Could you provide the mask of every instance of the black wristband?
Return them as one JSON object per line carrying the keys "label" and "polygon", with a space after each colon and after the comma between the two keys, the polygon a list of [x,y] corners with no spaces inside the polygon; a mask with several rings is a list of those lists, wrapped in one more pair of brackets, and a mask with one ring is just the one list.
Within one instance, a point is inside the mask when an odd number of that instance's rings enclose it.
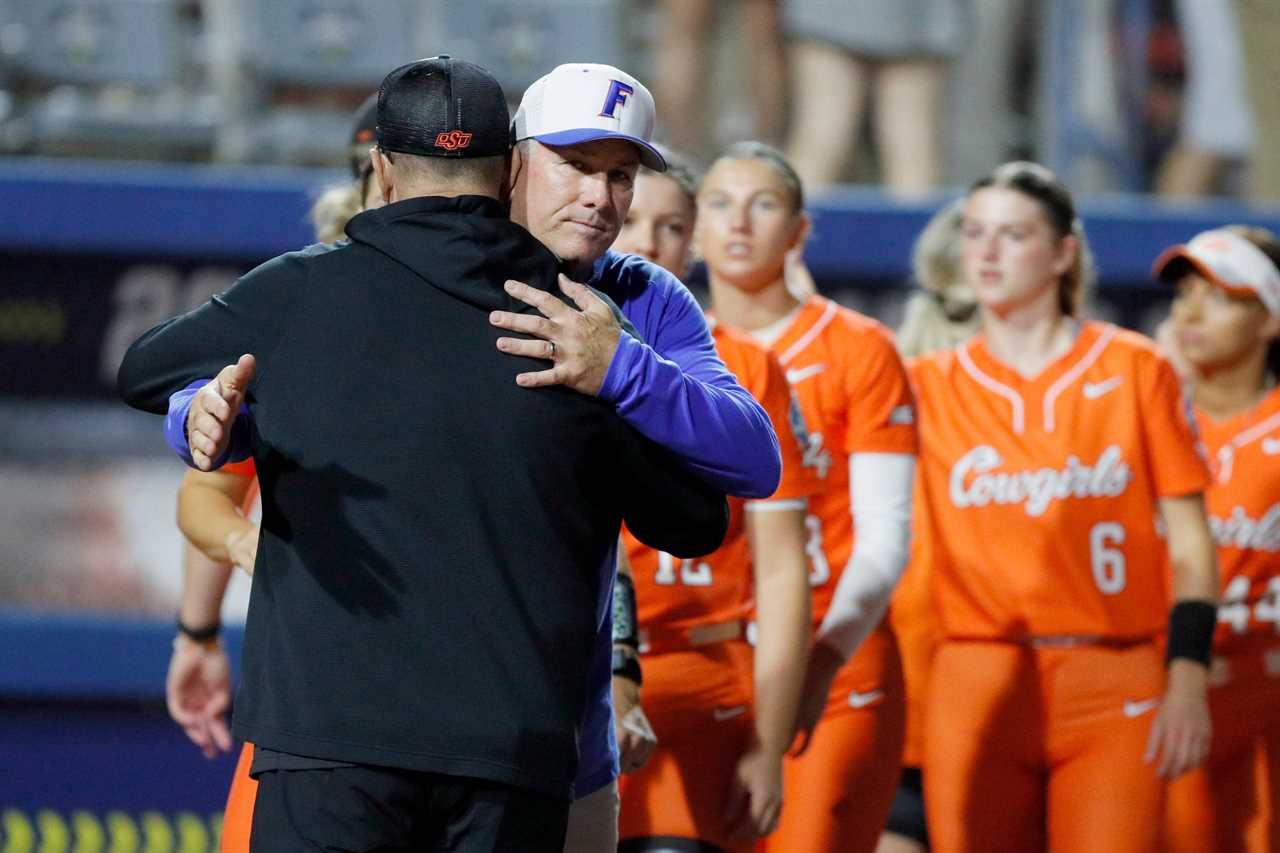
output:
{"label": "black wristband", "polygon": [[209,626],[197,628],[193,628],[183,623],[179,616],[176,624],[177,630],[179,633],[196,643],[207,643],[217,639],[220,633],[220,623],[216,621]]}
{"label": "black wristband", "polygon": [[642,685],[642,669],[638,657],[633,653],[623,649],[614,648],[612,655],[612,675],[623,677],[633,681],[638,685]]}
{"label": "black wristband", "polygon": [[1175,603],[1170,613],[1169,621],[1166,664],[1178,658],[1194,661],[1209,667],[1211,661],[1213,636],[1217,622],[1217,607],[1212,603],[1201,600],[1183,600]]}
{"label": "black wristband", "polygon": [[612,636],[614,644],[628,646],[635,650],[639,648],[639,640],[637,610],[634,581],[629,574],[618,573],[614,588],[612,622]]}

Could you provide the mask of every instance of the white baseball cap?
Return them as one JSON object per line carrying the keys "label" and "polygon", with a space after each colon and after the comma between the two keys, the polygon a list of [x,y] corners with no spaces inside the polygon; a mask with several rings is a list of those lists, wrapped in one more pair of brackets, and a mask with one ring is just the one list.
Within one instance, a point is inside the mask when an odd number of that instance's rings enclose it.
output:
{"label": "white baseball cap", "polygon": [[661,153],[650,143],[655,123],[655,105],[650,91],[634,77],[612,66],[587,63],[570,63],[560,65],[533,83],[526,91],[513,119],[513,133],[516,141],[532,138],[548,146],[571,145],[600,139],[615,138],[627,140],[638,147],[642,164],[653,171],[665,171],[666,163]]}
{"label": "white baseball cap", "polygon": [[1265,253],[1253,243],[1239,234],[1227,229],[1214,229],[1197,234],[1189,243],[1174,246],[1164,251],[1153,265],[1153,274],[1157,279],[1172,280],[1177,274],[1176,261],[1184,261],[1213,284],[1227,291],[1257,297],[1272,315],[1280,314],[1280,270]]}

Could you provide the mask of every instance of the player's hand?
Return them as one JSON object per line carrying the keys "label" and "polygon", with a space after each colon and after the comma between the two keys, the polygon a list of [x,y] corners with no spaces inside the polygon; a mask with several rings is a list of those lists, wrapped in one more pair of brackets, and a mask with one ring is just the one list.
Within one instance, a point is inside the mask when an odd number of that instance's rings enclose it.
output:
{"label": "player's hand", "polygon": [[783,756],[775,751],[765,749],[758,744],[753,744],[739,761],[732,780],[725,819],[730,838],[743,839],[766,836],[776,829],[783,804]]}
{"label": "player's hand", "polygon": [[1157,775],[1166,780],[1172,780],[1200,765],[1207,758],[1211,737],[1211,723],[1207,695],[1207,668],[1192,661],[1176,659],[1169,664],[1168,685],[1151,730],[1144,759],[1147,763],[1156,763]]}
{"label": "player's hand", "polygon": [[840,653],[825,643],[818,642],[811,647],[797,712],[796,732],[797,738],[790,754],[795,757],[803,754],[808,748],[814,731],[826,707],[832,682],[845,662]]}
{"label": "player's hand", "polygon": [[256,371],[255,357],[247,354],[241,356],[237,363],[223,368],[216,377],[197,392],[188,411],[186,425],[189,449],[197,468],[204,471],[212,470],[213,464],[226,450],[231,437],[231,428],[244,400],[245,392]]}
{"label": "player's hand", "polygon": [[619,751],[620,768],[623,773],[633,772],[642,768],[651,755],[657,743],[657,738],[641,707],[639,686],[629,678],[613,676],[612,685],[615,719],[615,730]]}
{"label": "player's hand", "polygon": [[260,528],[257,523],[247,522],[243,528],[229,532],[224,543],[228,554],[228,558],[231,563],[238,566],[249,575],[253,576],[259,538]]}
{"label": "player's hand", "polygon": [[232,741],[225,715],[230,705],[231,685],[229,659],[220,644],[199,644],[180,634],[175,640],[166,680],[166,702],[171,718],[180,725],[190,740],[198,746],[208,759],[231,749]]}
{"label": "player's hand", "polygon": [[495,311],[489,319],[494,327],[531,334],[536,340],[503,337],[497,340],[497,347],[505,353],[552,361],[551,369],[517,375],[517,384],[530,388],[562,384],[580,393],[595,396],[600,390],[617,347],[622,330],[610,307],[587,287],[560,274],[559,280],[562,291],[579,307],[573,308],[552,295],[516,281],[506,281],[506,292],[539,310],[540,315]]}

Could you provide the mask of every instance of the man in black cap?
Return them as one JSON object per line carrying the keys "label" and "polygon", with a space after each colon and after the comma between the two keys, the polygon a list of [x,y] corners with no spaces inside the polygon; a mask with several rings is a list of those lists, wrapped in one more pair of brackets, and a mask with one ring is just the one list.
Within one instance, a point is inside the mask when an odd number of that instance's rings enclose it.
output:
{"label": "man in black cap", "polygon": [[150,331],[131,347],[119,371],[119,389],[130,405],[164,414],[170,395],[245,353],[229,383],[240,383],[254,423],[251,446],[262,488],[263,514],[234,731],[259,747],[252,850],[557,850],[561,847],[577,757],[575,737],[586,703],[587,672],[607,599],[601,566],[612,561],[620,519],[653,546],[677,555],[703,554],[719,544],[727,521],[724,500],[625,425],[607,403],[567,391],[530,395],[511,382],[512,371],[537,362],[499,352],[490,312],[532,310],[506,294],[502,282],[516,278],[559,298],[556,257],[508,218],[498,197],[507,161],[508,117],[505,98],[493,77],[472,64],[439,57],[398,68],[380,87],[374,166],[387,206],[357,215],[348,226],[349,241],[281,256],[256,269],[209,303]]}

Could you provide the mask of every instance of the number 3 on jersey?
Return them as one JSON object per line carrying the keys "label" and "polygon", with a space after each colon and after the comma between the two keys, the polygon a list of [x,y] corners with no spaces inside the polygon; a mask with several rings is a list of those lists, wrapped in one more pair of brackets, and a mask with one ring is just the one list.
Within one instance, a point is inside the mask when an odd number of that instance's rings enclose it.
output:
{"label": "number 3 on jersey", "polygon": [[678,579],[675,567],[675,559],[670,554],[663,552],[658,552],[658,569],[655,575],[655,583],[659,585],[674,585],[678,582],[687,586],[705,587],[712,585],[713,579],[710,564],[692,559],[682,560]]}
{"label": "number 3 on jersey", "polygon": [[805,523],[808,534],[806,541],[805,549],[811,568],[809,579],[811,587],[823,586],[831,577],[830,567],[823,546],[823,534],[821,518],[814,515],[807,515]]}

